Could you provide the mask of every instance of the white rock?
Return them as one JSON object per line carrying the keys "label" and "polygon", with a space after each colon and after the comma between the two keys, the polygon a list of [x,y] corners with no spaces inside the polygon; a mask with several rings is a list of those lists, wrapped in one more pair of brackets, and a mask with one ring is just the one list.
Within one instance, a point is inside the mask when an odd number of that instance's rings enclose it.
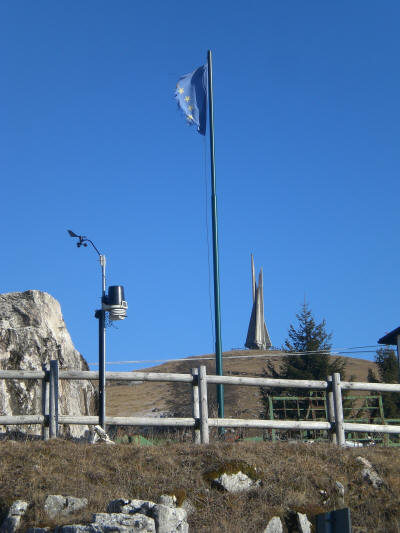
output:
{"label": "white rock", "polygon": [[187,521],[187,514],[185,510],[181,508],[172,508],[168,506],[160,504],[156,504],[151,510],[151,517],[153,517],[156,525],[156,529],[157,533],[188,533],[189,528]]}
{"label": "white rock", "polygon": [[20,524],[22,516],[24,515],[30,503],[20,500],[16,500],[10,507],[7,515],[0,527],[0,533],[14,533],[18,528]]}
{"label": "white rock", "polygon": [[366,459],[360,456],[356,457],[356,461],[363,465],[364,467],[361,472],[364,479],[368,482],[375,488],[380,488],[384,485],[384,481],[382,479],[378,474],[370,462]]}
{"label": "white rock", "polygon": [[143,514],[137,514],[131,515],[120,513],[97,513],[93,515],[92,525],[96,530],[105,531],[111,531],[152,533],[156,533],[155,521],[151,518]]}
{"label": "white rock", "polygon": [[[9,369],[22,370],[42,370],[42,366],[49,363],[51,359],[58,359],[61,370],[65,369],[76,370],[88,370],[88,365],[82,356],[74,347],[62,316],[59,303],[47,293],[35,290],[30,291],[0,294],[0,369],[5,370]],[[42,414],[42,384],[38,381],[0,380],[0,412],[5,415]],[[90,381],[66,380],[59,380],[59,403],[60,413],[67,413],[76,416],[96,414],[95,391]],[[89,427],[77,425],[66,426],[60,425],[60,436],[84,437]],[[0,426],[0,431],[17,431],[37,435],[42,433],[39,425],[19,426]]]}
{"label": "white rock", "polygon": [[213,479],[213,484],[227,491],[227,492],[236,493],[249,490],[260,485],[260,480],[255,481],[253,480],[245,474],[240,471],[234,474],[229,474],[223,473],[220,477]]}
{"label": "white rock", "polygon": [[344,505],[344,501],[345,489],[342,483],[338,481],[335,481],[335,489],[338,495],[338,498],[339,504],[343,506]]}
{"label": "white rock", "polygon": [[152,502],[145,500],[135,500],[119,499],[109,502],[107,509],[108,513],[122,513],[126,516],[133,516],[144,515],[154,520],[157,533],[188,533],[187,513],[185,509],[178,507],[178,508]]}
{"label": "white rock", "polygon": [[298,513],[296,513],[297,517],[297,523],[300,533],[311,533],[311,528],[312,524],[311,523],[308,519],[306,514]]}
{"label": "white rock", "polygon": [[172,508],[175,508],[176,506],[177,499],[175,495],[164,494],[159,497],[158,502],[160,504],[168,506]]}
{"label": "white rock", "polygon": [[264,529],[263,533],[283,533],[283,528],[281,520],[279,517],[273,517],[268,523],[266,528]]}
{"label": "white rock", "polygon": [[111,440],[106,432],[98,425],[96,425],[95,427],[94,425],[94,430],[100,441],[105,443],[108,444],[114,445],[116,443],[115,442]]}
{"label": "white rock", "polygon": [[344,447],[363,447],[363,443],[355,441],[345,441]]}
{"label": "white rock", "polygon": [[135,499],[131,500],[122,498],[116,500],[110,501],[107,507],[107,513],[117,513],[132,514],[139,513],[147,515],[156,504],[153,502],[145,500],[139,500]]}
{"label": "white rock", "polygon": [[59,516],[66,516],[73,513],[77,512],[87,506],[88,502],[87,498],[78,498],[71,496],[53,495],[49,495],[46,499],[44,505],[44,509],[49,518],[53,519]]}

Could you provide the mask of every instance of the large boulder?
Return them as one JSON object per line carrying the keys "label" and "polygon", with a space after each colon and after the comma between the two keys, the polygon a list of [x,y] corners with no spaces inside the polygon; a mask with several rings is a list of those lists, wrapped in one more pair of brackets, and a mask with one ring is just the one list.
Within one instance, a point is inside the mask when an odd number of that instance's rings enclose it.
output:
{"label": "large boulder", "polygon": [[[36,290],[31,291],[0,294],[0,369],[40,370],[53,359],[58,359],[60,370],[88,370],[87,363],[80,353],[75,349],[62,316],[60,305],[51,295]],[[0,379],[0,415],[42,414],[42,382],[33,380],[6,380]],[[96,415],[96,396],[94,386],[88,380],[59,380],[59,413],[65,415]],[[81,437],[87,432],[87,426],[60,426],[60,436]],[[0,426],[0,432],[15,430],[26,433],[39,435],[43,432],[38,424],[30,426]]]}

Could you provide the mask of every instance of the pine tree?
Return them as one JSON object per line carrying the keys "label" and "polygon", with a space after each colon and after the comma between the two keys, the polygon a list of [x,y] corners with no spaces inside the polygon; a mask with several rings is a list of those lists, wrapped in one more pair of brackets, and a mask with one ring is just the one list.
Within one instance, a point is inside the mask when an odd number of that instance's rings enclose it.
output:
{"label": "pine tree", "polygon": [[326,332],[326,322],[324,319],[320,324],[316,324],[307,303],[304,303],[299,314],[296,315],[298,322],[297,330],[291,323],[288,333],[288,337],[285,342],[283,349],[287,352],[283,360],[278,372],[272,370],[272,365],[269,365],[268,370],[277,377],[288,379],[297,379],[326,380],[327,376],[337,372],[341,373],[342,378],[344,377],[345,363],[338,358],[333,358],[330,354],[332,334]]}
{"label": "pine tree", "polygon": [[[395,352],[391,349],[385,348],[381,348],[377,350],[375,357],[375,362],[378,368],[379,379],[378,380],[374,372],[370,367],[368,373],[368,381],[371,382],[394,383],[398,383],[398,364]],[[384,414],[385,418],[400,418],[400,393],[381,393],[382,397]]]}
{"label": "pine tree", "polygon": [[[329,375],[339,372],[344,378],[345,362],[330,355],[332,333],[327,333],[325,320],[317,324],[306,302],[302,306],[300,313],[296,315],[298,322],[297,329],[291,324],[288,331],[288,336],[283,347],[286,353],[280,366],[276,369],[271,361],[267,361],[267,366],[264,376],[276,378],[314,380],[326,380]],[[267,414],[269,410],[269,396],[301,396],[303,400],[295,400],[297,411],[301,419],[310,415],[310,405],[320,408],[323,404],[320,393],[311,393],[301,389],[275,390],[262,387],[261,396]],[[293,401],[285,403],[290,406]]]}

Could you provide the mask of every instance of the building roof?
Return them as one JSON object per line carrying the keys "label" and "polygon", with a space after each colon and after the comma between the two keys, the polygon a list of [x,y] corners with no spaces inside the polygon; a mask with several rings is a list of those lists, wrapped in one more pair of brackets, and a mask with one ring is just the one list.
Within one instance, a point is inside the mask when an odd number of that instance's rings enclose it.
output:
{"label": "building roof", "polygon": [[382,337],[378,340],[378,344],[391,345],[397,345],[397,336],[400,335],[400,327],[398,327],[384,336]]}

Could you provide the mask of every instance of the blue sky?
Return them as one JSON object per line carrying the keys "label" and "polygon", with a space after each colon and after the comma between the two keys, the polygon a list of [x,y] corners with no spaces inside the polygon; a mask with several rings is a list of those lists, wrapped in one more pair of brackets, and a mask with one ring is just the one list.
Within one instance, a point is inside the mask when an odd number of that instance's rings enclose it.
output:
{"label": "blue sky", "polygon": [[107,361],[164,359],[212,352],[206,215],[210,218],[208,141],[186,125],[172,97],[177,79],[205,62],[207,48],[213,50],[216,160],[219,219],[222,326],[223,350],[244,346],[251,308],[250,252],[264,272],[266,322],[274,345],[281,346],[305,296],[318,322],[325,317],[335,348],[374,345],[380,336],[398,326],[399,262],[398,239],[400,92],[398,19],[400,10],[398,1],[289,1],[203,2],[195,7],[175,1],[2,1],[0,5],[0,147],[2,251],[0,266],[1,293],[34,289],[46,290],[60,301],[67,326],[78,350],[90,361],[97,361],[97,322],[93,316],[100,297],[100,270],[94,250],[76,248],[65,229],[89,236],[107,257],[107,284],[124,284],[130,316],[107,334]]}

